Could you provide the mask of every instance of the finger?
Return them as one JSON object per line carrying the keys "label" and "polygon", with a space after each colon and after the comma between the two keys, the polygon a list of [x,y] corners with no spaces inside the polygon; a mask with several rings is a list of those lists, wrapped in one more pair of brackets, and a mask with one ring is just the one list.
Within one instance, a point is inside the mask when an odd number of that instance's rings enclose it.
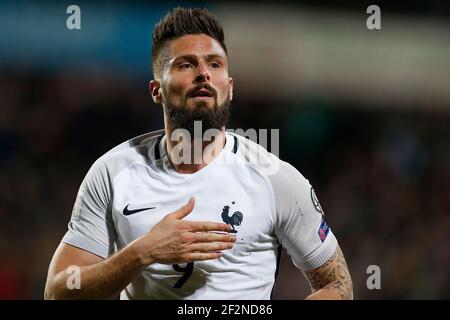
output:
{"label": "finger", "polygon": [[176,211],[170,214],[172,216],[177,219],[182,219],[192,212],[193,209],[195,204],[195,199],[192,197],[191,197],[188,202],[188,203]]}
{"label": "finger", "polygon": [[231,226],[227,224],[221,223],[210,222],[202,221],[204,222],[198,221],[193,221],[189,222],[191,232],[204,232],[217,231],[228,232],[231,230]]}
{"label": "finger", "polygon": [[187,254],[186,262],[191,262],[200,261],[217,259],[221,257],[222,255],[222,253],[218,252],[213,252],[209,253],[192,253],[188,255]]}
{"label": "finger", "polygon": [[222,251],[223,250],[227,250],[232,248],[234,244],[233,242],[219,242],[207,243],[203,242],[205,243],[197,243],[191,244],[187,247],[188,251],[193,253],[195,252],[206,253]]}
{"label": "finger", "polygon": [[194,234],[194,242],[235,242],[237,238],[236,236],[231,234],[225,233],[202,232],[201,232],[198,232]]}

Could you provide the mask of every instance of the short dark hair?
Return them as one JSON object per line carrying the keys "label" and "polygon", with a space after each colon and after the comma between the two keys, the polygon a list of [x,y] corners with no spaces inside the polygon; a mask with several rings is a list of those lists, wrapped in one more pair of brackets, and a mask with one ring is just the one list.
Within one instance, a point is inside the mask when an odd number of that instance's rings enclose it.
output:
{"label": "short dark hair", "polygon": [[155,77],[161,75],[165,57],[161,52],[166,48],[166,44],[172,40],[179,38],[185,35],[198,34],[205,34],[218,41],[227,55],[227,50],[224,41],[224,33],[220,22],[207,9],[199,8],[187,8],[177,7],[167,14],[154,28],[152,37],[153,41],[152,52],[152,66]]}

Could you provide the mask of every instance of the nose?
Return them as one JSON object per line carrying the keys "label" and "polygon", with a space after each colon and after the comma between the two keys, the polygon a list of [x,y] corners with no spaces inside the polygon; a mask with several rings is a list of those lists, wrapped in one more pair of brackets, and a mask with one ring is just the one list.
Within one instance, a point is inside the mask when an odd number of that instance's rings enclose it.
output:
{"label": "nose", "polygon": [[209,70],[206,64],[202,63],[200,63],[197,68],[197,74],[195,80],[197,82],[209,82],[210,80],[211,75]]}

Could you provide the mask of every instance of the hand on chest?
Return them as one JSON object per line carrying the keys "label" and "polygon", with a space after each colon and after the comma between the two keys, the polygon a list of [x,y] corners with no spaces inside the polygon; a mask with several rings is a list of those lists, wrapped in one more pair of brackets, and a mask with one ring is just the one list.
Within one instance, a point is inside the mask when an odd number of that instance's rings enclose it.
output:
{"label": "hand on chest", "polygon": [[226,188],[222,186],[210,187],[206,192],[197,191],[190,194],[187,190],[183,192],[171,192],[160,196],[153,194],[148,190],[140,188],[132,188],[128,197],[116,205],[113,213],[117,231],[125,242],[130,242],[149,231],[156,224],[168,214],[175,211],[185,204],[191,194],[196,200],[195,209],[183,220],[194,221],[204,221],[225,223],[230,225],[234,234],[238,237],[237,245],[252,241],[261,234],[270,234],[275,215],[266,195],[249,192],[243,188]]}

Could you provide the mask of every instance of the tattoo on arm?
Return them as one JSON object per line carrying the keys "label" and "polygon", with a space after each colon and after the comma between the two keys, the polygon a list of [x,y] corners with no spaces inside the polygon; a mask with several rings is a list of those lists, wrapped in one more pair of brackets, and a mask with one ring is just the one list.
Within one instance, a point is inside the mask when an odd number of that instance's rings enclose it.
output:
{"label": "tattoo on arm", "polygon": [[353,290],[352,281],[344,256],[340,247],[338,246],[335,254],[325,264],[318,268],[310,271],[306,271],[305,274],[309,281],[312,291],[315,292],[320,289],[329,289],[335,291],[341,299],[353,299]]}

